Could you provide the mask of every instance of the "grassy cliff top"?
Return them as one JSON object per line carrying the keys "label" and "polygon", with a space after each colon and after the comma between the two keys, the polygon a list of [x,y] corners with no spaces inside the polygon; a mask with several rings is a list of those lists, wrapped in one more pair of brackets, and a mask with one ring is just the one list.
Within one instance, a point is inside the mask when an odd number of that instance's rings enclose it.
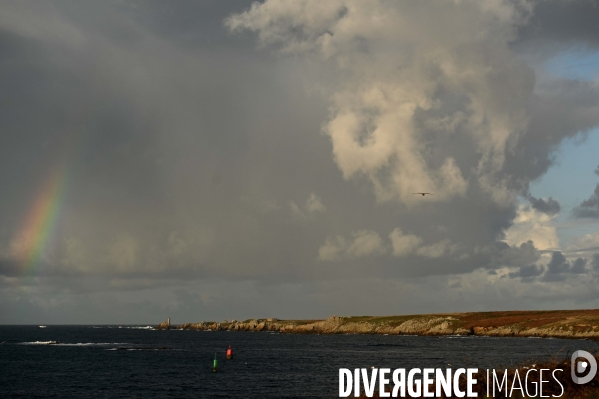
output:
{"label": "grassy cliff top", "polygon": [[[397,326],[409,320],[418,319],[451,318],[455,324],[462,328],[469,329],[476,327],[499,327],[517,325],[523,328],[536,328],[556,325],[578,327],[599,327],[599,309],[589,309],[585,310],[557,310],[535,311],[505,311],[483,312],[451,313],[423,314],[388,316],[340,316],[340,323],[344,324],[353,323],[365,323],[381,325]],[[277,322],[298,325],[314,323],[322,320],[284,320],[278,319]],[[252,319],[258,322],[266,321],[268,319]]]}

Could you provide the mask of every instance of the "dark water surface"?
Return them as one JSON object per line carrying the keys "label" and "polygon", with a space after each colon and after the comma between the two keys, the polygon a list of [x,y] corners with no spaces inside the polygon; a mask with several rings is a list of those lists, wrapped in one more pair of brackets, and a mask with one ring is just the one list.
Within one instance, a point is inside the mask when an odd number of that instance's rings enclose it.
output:
{"label": "dark water surface", "polygon": [[[560,352],[565,355],[579,349],[595,352],[599,351],[599,343],[594,341],[526,338],[438,337],[366,335],[291,335],[262,332],[230,332],[164,331],[128,326],[50,326],[43,328],[36,326],[0,326],[0,393],[2,397],[37,397],[78,398],[95,397],[118,398],[335,398],[338,393],[338,369],[376,366],[389,368],[436,367],[442,368],[463,366],[485,368],[507,366],[532,360],[543,360]],[[226,361],[224,355],[229,344],[234,348],[234,360]],[[219,362],[219,373],[212,373],[212,363],[215,353]]]}

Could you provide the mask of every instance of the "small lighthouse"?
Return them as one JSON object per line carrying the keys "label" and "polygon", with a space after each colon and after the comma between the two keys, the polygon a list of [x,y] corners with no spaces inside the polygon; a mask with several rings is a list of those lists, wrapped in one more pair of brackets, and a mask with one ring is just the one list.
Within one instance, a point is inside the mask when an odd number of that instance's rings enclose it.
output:
{"label": "small lighthouse", "polygon": [[170,329],[171,322],[170,324],[170,317],[168,317],[167,320],[167,324]]}

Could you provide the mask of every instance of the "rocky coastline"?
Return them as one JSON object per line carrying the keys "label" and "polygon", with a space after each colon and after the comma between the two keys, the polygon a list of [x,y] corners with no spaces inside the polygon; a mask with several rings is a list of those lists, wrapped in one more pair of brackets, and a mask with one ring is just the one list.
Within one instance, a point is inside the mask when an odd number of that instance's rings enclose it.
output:
{"label": "rocky coastline", "polygon": [[206,331],[261,331],[298,334],[374,334],[434,336],[449,335],[465,335],[507,337],[541,337],[589,339],[599,339],[599,309],[592,310],[487,312],[394,316],[332,316],[324,320],[300,320],[252,319],[241,321],[232,320],[223,322],[205,321],[171,326],[170,321],[159,324],[155,329],[172,329]]}

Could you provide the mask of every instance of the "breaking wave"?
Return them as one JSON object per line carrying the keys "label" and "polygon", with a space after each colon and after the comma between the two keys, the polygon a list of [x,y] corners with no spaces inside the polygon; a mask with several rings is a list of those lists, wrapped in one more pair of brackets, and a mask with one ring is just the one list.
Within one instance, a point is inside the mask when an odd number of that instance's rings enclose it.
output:
{"label": "breaking wave", "polygon": [[120,326],[117,328],[134,329],[141,329],[150,330],[154,330],[154,327],[150,326]]}
{"label": "breaking wave", "polygon": [[18,344],[27,345],[52,345],[59,344],[59,342],[57,341],[34,341],[30,342],[23,342]]}
{"label": "breaking wave", "polygon": [[135,345],[130,343],[95,343],[91,342],[81,343],[65,343],[58,341],[32,341],[30,342],[22,342],[18,344],[23,345],[43,345],[66,346],[101,346],[122,345]]}
{"label": "breaking wave", "polygon": [[91,328],[98,329],[137,329],[150,330],[154,330],[156,329],[152,326],[91,326]]}

